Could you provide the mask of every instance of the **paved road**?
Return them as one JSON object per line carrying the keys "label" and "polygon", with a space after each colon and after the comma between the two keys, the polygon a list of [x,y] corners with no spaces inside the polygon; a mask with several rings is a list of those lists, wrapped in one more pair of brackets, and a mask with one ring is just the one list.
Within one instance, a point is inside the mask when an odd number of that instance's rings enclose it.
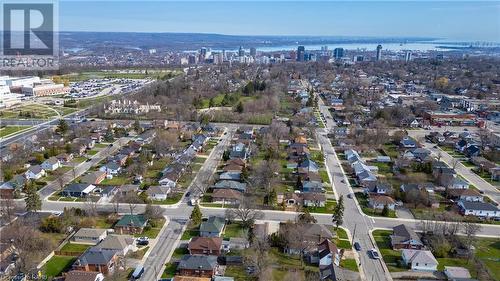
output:
{"label": "paved road", "polygon": [[[373,221],[364,215],[357,204],[357,200],[348,198],[347,194],[354,194],[343,171],[338,158],[330,141],[326,135],[327,131],[331,130],[335,125],[327,106],[323,106],[323,102],[320,98],[319,103],[320,112],[326,117],[326,126],[325,130],[317,129],[317,138],[326,156],[325,159],[326,165],[333,179],[333,188],[337,197],[343,196],[345,204],[344,217],[344,222],[342,226],[348,229],[354,242],[355,240],[360,244],[362,249],[358,254],[359,261],[361,264],[362,276],[367,280],[391,280],[391,277],[384,263],[380,260],[375,260],[370,257],[369,250],[376,247],[370,235],[370,231],[374,228]],[[331,223],[331,219],[327,223]]]}
{"label": "paved road", "polygon": [[181,236],[184,228],[188,220],[186,219],[170,219],[160,232],[152,249],[145,259],[143,259],[144,273],[141,279],[144,280],[159,280],[164,270],[165,262],[170,259],[173,252],[176,247]]}
{"label": "paved road", "polygon": [[[500,191],[495,187],[476,174],[469,168],[458,162],[455,167],[456,172],[480,190],[487,196],[498,204],[500,203]],[[437,145],[427,142],[423,142],[423,147],[429,149],[435,157],[436,156],[441,155],[441,160],[448,164],[451,168],[455,161],[459,161],[445,151],[438,147],[434,148]],[[415,132],[409,131],[409,136],[414,136]]]}

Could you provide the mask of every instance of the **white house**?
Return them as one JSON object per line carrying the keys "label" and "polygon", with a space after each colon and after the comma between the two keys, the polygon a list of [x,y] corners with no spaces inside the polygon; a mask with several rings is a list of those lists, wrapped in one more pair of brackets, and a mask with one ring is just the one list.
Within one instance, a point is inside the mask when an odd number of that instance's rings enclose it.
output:
{"label": "white house", "polygon": [[46,175],[46,173],[44,169],[39,165],[34,165],[36,166],[32,166],[26,171],[25,175],[27,179],[30,179],[37,180],[41,178]]}
{"label": "white house", "polygon": [[403,262],[409,266],[413,271],[437,271],[438,262],[433,255],[431,251],[425,250],[403,249],[402,252],[402,258]]}
{"label": "white house", "polygon": [[108,162],[108,163],[104,165],[99,168],[99,171],[105,172],[109,175],[114,175],[118,174],[121,170],[121,166],[114,162]]}
{"label": "white house", "polygon": [[161,186],[151,186],[145,191],[149,198],[153,200],[157,200],[161,201],[162,200],[166,200],[167,198],[168,193],[170,192],[170,188],[169,187]]}
{"label": "white house", "polygon": [[341,256],[340,252],[334,243],[327,239],[325,239],[322,243],[318,245],[319,262],[319,266],[327,266],[333,264],[339,267]]}
{"label": "white house", "polygon": [[489,203],[481,202],[458,201],[460,202],[457,203],[460,209],[460,212],[464,215],[469,215],[486,218],[499,218],[500,216],[500,210],[495,206]]}
{"label": "white house", "polygon": [[54,171],[61,167],[62,165],[59,159],[55,157],[50,157],[50,158],[44,161],[41,165],[42,168],[47,171]]}

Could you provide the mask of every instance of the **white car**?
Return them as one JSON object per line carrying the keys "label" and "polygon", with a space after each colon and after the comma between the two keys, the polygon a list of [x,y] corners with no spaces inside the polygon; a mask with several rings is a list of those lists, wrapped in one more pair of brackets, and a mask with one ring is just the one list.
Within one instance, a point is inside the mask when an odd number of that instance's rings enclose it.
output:
{"label": "white car", "polygon": [[380,259],[380,256],[377,250],[373,248],[373,249],[370,250],[370,253],[373,259]]}

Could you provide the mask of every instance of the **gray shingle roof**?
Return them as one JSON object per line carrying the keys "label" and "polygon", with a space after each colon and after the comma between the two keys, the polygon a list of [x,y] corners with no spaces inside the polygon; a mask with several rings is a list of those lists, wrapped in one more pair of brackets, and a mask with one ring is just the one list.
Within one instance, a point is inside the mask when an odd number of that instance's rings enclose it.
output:
{"label": "gray shingle roof", "polygon": [[194,255],[187,255],[183,256],[179,263],[178,268],[179,269],[183,269],[204,270],[213,270],[217,265],[217,258],[216,256]]}

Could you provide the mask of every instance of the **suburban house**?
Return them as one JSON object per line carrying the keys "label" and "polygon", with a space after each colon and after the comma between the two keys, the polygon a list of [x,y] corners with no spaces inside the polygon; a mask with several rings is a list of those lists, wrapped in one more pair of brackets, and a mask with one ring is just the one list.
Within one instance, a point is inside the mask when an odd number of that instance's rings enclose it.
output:
{"label": "suburban house", "polygon": [[46,174],[45,170],[39,165],[35,165],[28,168],[28,169],[25,173],[26,178],[29,179],[37,180],[45,176]]}
{"label": "suburban house", "polygon": [[229,157],[230,159],[234,159],[238,158],[244,160],[248,157],[248,152],[246,147],[245,144],[241,143],[234,144],[230,152]]}
{"label": "suburban house", "polygon": [[215,203],[220,203],[237,205],[239,204],[242,197],[242,192],[237,190],[231,189],[214,189],[212,196],[212,202]]}
{"label": "suburban house", "polygon": [[307,207],[324,207],[326,203],[326,195],[323,193],[305,192],[307,193],[302,193],[300,194],[302,198],[303,205]]}
{"label": "suburban house", "polygon": [[245,192],[246,188],[246,183],[242,183],[237,181],[227,180],[221,180],[217,182],[216,182],[214,186],[213,187],[214,190],[219,189],[231,189],[236,190],[241,192]]}
{"label": "suburban house", "polygon": [[483,202],[483,195],[480,194],[477,190],[468,188],[470,189],[448,189],[446,193],[447,193],[448,197],[457,200],[473,202]]}
{"label": "suburban house", "polygon": [[459,201],[457,205],[459,206],[460,210],[460,212],[464,215],[470,215],[479,217],[484,218],[499,218],[500,216],[500,210],[495,206],[489,203],[481,202],[480,202]]}
{"label": "suburban house", "polygon": [[149,199],[154,200],[160,201],[168,199],[167,198],[167,196],[171,189],[169,187],[163,186],[151,186],[145,191],[148,196]]}
{"label": "suburban house", "polygon": [[381,182],[377,182],[374,186],[369,187],[365,190],[369,193],[373,193],[381,195],[390,194],[392,194],[393,190],[392,186],[388,183]]}
{"label": "suburban house", "polygon": [[99,272],[105,275],[113,272],[117,261],[117,254],[115,251],[101,250],[92,247],[86,251],[79,257],[77,259],[73,265],[73,269],[76,270],[96,272]]}
{"label": "suburban house", "polygon": [[463,267],[445,266],[444,269],[443,273],[444,273],[448,280],[456,281],[463,280],[472,280],[471,277],[469,270]]}
{"label": "suburban house", "polygon": [[119,173],[121,170],[121,166],[115,162],[110,161],[110,162],[107,163],[99,168],[99,171],[101,171],[111,175],[115,175]]}
{"label": "suburban house", "polygon": [[85,175],[81,178],[81,182],[95,185],[100,184],[106,177],[106,172],[102,171],[93,171]]}
{"label": "suburban house", "polygon": [[411,229],[404,224],[393,227],[393,234],[390,236],[392,248],[396,250],[403,249],[415,249],[420,250],[424,248],[424,246],[418,235]]}
{"label": "suburban house", "polygon": [[431,251],[426,250],[404,249],[402,251],[402,259],[404,263],[408,266],[414,271],[437,271],[438,262],[433,255]]}
{"label": "suburban house", "polygon": [[403,148],[409,149],[410,148],[415,148],[417,147],[417,143],[413,138],[409,137],[404,137],[400,142],[400,146]]}
{"label": "suburban house", "polygon": [[180,261],[177,267],[180,276],[187,276],[204,277],[211,278],[218,273],[218,269],[217,256],[209,255],[184,255]]}
{"label": "suburban house", "polygon": [[334,243],[327,239],[326,238],[323,242],[318,245],[319,263],[320,266],[333,264],[337,266],[339,266],[341,257],[341,253]]}
{"label": "suburban house", "polygon": [[324,188],[322,183],[318,181],[304,181],[302,184],[302,191],[305,192],[313,192],[320,193],[325,192]]}
{"label": "suburban house", "polygon": [[220,237],[222,234],[224,230],[225,226],[225,219],[221,217],[212,216],[207,219],[209,220],[203,221],[200,225],[200,236],[205,237]]}
{"label": "suburban house", "polygon": [[224,172],[219,175],[219,180],[221,181],[226,180],[233,181],[237,181],[241,180],[241,172]]}
{"label": "suburban house", "polygon": [[[325,239],[329,240],[335,237],[334,236],[331,231],[325,225],[315,224],[305,224],[303,228],[305,240],[310,242],[307,246],[307,251],[317,250],[318,244],[323,242]],[[290,227],[292,227],[292,223],[280,223],[279,230],[280,233],[285,233],[289,231]],[[297,254],[303,250],[292,247],[285,248],[285,252],[289,254]]]}
{"label": "suburban house", "polygon": [[95,185],[87,183],[74,183],[65,187],[65,188],[62,192],[61,190],[61,195],[67,197],[75,197],[84,198],[88,196],[89,194],[93,192],[96,187]]}
{"label": "suburban house", "polygon": [[388,196],[384,195],[372,195],[369,197],[369,201],[368,203],[371,208],[376,209],[383,209],[387,205],[388,209],[393,210],[395,209],[395,203],[394,199]]}
{"label": "suburban house", "polygon": [[309,159],[310,158],[306,158],[305,160],[300,163],[299,164],[297,168],[298,168],[299,173],[303,173],[312,172],[316,173],[319,171],[319,167],[318,166],[314,161]]}
{"label": "suburban house", "polygon": [[126,215],[125,215],[115,224],[114,229],[117,233],[122,234],[139,234],[143,232],[144,228],[147,224],[147,220],[144,215],[140,214],[141,215],[134,215],[128,214]]}
{"label": "suburban house", "polygon": [[102,250],[115,251],[120,256],[125,256],[130,251],[135,251],[138,249],[135,245],[135,240],[132,236],[111,234],[109,235],[102,241],[96,246],[94,248]]}
{"label": "suburban house", "polygon": [[65,276],[64,280],[67,281],[102,281],[104,280],[104,276],[102,273],[98,272],[90,272],[78,270],[71,270],[65,274]]}
{"label": "suburban house", "polygon": [[189,242],[188,247],[189,253],[192,255],[198,254],[201,255],[213,255],[217,256],[221,255],[222,251],[222,245],[223,239],[220,237],[193,237]]}
{"label": "suburban house", "polygon": [[54,171],[61,167],[62,165],[59,159],[55,157],[50,157],[50,158],[44,161],[41,165],[42,168],[47,171]]}
{"label": "suburban house", "polygon": [[81,228],[74,234],[72,238],[72,242],[84,244],[87,244],[96,245],[107,237],[107,230],[103,229],[87,228]]}

